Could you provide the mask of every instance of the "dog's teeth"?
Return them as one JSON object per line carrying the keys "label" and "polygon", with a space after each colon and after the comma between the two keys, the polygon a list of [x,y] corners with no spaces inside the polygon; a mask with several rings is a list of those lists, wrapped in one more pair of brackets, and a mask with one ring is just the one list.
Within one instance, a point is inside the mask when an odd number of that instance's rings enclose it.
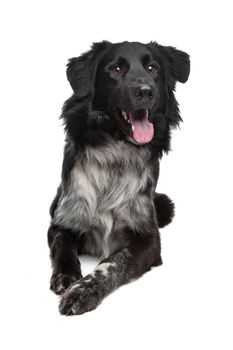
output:
{"label": "dog's teeth", "polygon": [[146,116],[148,119],[149,112],[147,108],[146,111]]}
{"label": "dog's teeth", "polygon": [[132,130],[134,133],[134,125],[132,125]]}
{"label": "dog's teeth", "polygon": [[126,112],[122,111],[122,114],[125,120],[127,120],[127,116]]}
{"label": "dog's teeth", "polygon": [[122,113],[121,111],[122,115],[127,122],[130,123],[130,119],[128,115],[127,116],[127,112],[122,111]]}

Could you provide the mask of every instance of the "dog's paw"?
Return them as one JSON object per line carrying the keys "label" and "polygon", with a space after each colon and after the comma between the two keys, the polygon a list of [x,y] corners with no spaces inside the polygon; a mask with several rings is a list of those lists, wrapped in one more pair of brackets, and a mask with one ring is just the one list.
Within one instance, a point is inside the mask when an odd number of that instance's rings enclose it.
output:
{"label": "dog's paw", "polygon": [[65,274],[60,273],[58,274],[54,273],[51,278],[50,283],[50,289],[55,293],[59,295],[63,294],[69,286],[78,281],[78,279],[76,276]]}
{"label": "dog's paw", "polygon": [[79,315],[84,313],[95,309],[99,305],[103,298],[100,286],[95,278],[88,279],[84,278],[76,283],[67,290],[62,297],[60,302],[59,309],[60,313],[66,315]]}

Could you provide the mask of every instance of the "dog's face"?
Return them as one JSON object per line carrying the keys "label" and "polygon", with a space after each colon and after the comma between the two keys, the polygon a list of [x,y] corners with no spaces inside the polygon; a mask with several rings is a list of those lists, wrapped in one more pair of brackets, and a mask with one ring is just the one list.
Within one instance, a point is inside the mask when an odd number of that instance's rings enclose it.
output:
{"label": "dog's face", "polygon": [[112,119],[116,125],[131,142],[138,144],[143,144],[151,142],[156,135],[156,115],[161,112],[165,114],[170,93],[174,90],[176,81],[185,82],[188,78],[190,67],[188,54],[170,47],[161,46],[155,43],[151,43],[147,45],[135,42],[125,42],[116,44],[112,44],[108,42],[103,42],[94,44],[92,50],[78,58],[71,59],[68,66],[67,75],[77,97],[81,99],[91,98],[91,106],[92,110],[102,111],[107,117]]}
{"label": "dog's face", "polygon": [[153,58],[146,46],[138,43],[123,43],[114,46],[109,50],[100,62],[98,66],[96,77],[96,88],[93,103],[93,107],[105,111],[113,118],[115,118],[120,128],[124,131],[127,136],[133,136],[133,140],[141,144],[149,142],[153,139],[154,128],[150,120],[153,110],[155,110],[159,103],[159,77],[158,73],[159,65]]}

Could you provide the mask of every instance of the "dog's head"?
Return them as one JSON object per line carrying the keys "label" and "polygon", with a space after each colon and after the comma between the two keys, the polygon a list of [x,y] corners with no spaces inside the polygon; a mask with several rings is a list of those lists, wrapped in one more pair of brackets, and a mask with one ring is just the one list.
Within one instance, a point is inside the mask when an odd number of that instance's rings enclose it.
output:
{"label": "dog's head", "polygon": [[105,41],[93,44],[92,49],[78,58],[73,58],[68,62],[67,75],[68,79],[74,91],[77,101],[89,101],[91,110],[96,110],[101,111],[106,118],[110,118],[117,127],[125,136],[130,141],[138,145],[144,144],[155,141],[157,136],[161,138],[161,131],[159,129],[177,125],[181,119],[179,115],[179,109],[173,93],[177,81],[183,83],[187,81],[190,69],[190,64],[189,57],[186,53],[171,47],[161,46],[154,42],[147,44],[143,44],[136,42],[126,42],[114,44]]}

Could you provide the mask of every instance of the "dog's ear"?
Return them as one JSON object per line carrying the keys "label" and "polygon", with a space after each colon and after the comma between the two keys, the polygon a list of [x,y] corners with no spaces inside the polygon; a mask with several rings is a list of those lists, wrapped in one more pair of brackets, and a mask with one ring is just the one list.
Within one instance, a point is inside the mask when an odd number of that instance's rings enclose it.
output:
{"label": "dog's ear", "polygon": [[162,49],[164,53],[167,57],[170,65],[170,72],[178,82],[185,83],[188,79],[190,72],[190,61],[189,56],[187,53],[177,49],[173,47],[162,47]]}
{"label": "dog's ear", "polygon": [[112,43],[106,41],[94,43],[89,51],[85,53],[80,56],[69,59],[67,66],[67,78],[70,83],[75,95],[79,98],[83,98],[89,96],[93,93],[94,87],[94,83],[96,70],[98,63],[98,59],[101,55],[101,54],[106,48],[106,47]]}
{"label": "dog's ear", "polygon": [[190,60],[188,54],[173,47],[169,46],[163,46],[158,44],[154,42],[150,42],[149,46],[156,54],[160,56],[163,65],[165,70],[165,74],[167,79],[170,84],[174,88],[176,81],[183,83],[185,83],[188,79],[190,71]]}
{"label": "dog's ear", "polygon": [[67,65],[67,70],[66,72],[68,81],[69,81],[72,88],[75,94],[76,95],[81,98],[84,97],[90,93],[91,87],[91,69],[92,71],[91,60],[92,55],[91,50],[89,52],[84,54],[79,57],[75,57],[70,59]]}

